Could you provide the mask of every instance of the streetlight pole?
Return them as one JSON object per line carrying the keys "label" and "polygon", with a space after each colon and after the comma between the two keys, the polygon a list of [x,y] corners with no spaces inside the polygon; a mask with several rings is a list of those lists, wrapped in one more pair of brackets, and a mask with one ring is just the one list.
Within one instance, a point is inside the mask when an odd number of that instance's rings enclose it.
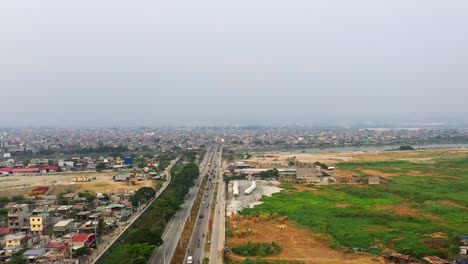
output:
{"label": "streetlight pole", "polygon": [[163,253],[163,263],[166,264],[166,258],[164,246],[164,242],[162,245]]}
{"label": "streetlight pole", "polygon": [[98,222],[96,222],[97,218],[94,219],[95,225],[95,244],[97,253],[99,253],[98,250],[98,239],[97,230],[97,226]]}

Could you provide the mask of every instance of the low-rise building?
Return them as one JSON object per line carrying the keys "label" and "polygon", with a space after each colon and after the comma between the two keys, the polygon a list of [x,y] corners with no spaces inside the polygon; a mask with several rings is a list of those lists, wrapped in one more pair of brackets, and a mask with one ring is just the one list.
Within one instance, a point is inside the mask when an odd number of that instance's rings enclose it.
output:
{"label": "low-rise building", "polygon": [[57,212],[62,215],[69,215],[71,212],[73,208],[73,206],[71,205],[65,205],[61,206],[57,208]]}
{"label": "low-rise building", "polygon": [[18,233],[14,234],[10,234],[5,236],[5,247],[19,247],[23,246],[27,244],[27,238],[26,234],[22,233]]}
{"label": "low-rise building", "polygon": [[58,237],[62,236],[68,233],[71,228],[72,222],[73,224],[73,219],[67,219],[65,220],[59,221],[58,223],[53,226],[53,231],[55,236]]}
{"label": "low-rise building", "polygon": [[68,193],[63,195],[62,197],[66,199],[70,202],[70,201],[74,201],[78,199],[78,197],[79,197],[77,193],[75,193],[71,192],[73,193]]}
{"label": "low-rise building", "polygon": [[297,168],[296,180],[299,182],[309,184],[315,183],[319,183],[320,181],[320,175],[317,175],[317,174],[316,170],[309,168]]}
{"label": "low-rise building", "polygon": [[43,234],[46,228],[48,228],[50,225],[50,215],[48,214],[40,214],[36,215],[30,216],[30,228],[31,232],[39,234]]}
{"label": "low-rise building", "polygon": [[73,248],[77,248],[88,247],[86,248],[96,247],[96,238],[94,233],[89,233],[91,234],[75,234],[72,238],[71,240]]}
{"label": "low-rise building", "polygon": [[28,261],[33,262],[35,261],[44,255],[47,251],[47,249],[45,248],[37,248],[39,249],[34,249],[28,250],[23,253],[23,255]]}
{"label": "low-rise building", "polygon": [[18,232],[24,230],[28,230],[29,228],[28,224],[29,216],[29,206],[26,204],[16,204],[12,206],[11,206],[7,215],[7,224],[11,231],[14,232]]}

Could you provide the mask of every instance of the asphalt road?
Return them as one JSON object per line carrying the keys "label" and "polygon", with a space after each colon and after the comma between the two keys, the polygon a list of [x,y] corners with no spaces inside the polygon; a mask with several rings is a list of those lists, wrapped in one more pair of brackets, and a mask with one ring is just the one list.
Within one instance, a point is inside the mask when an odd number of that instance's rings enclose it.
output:
{"label": "asphalt road", "polygon": [[210,264],[222,263],[223,257],[223,251],[225,244],[225,192],[226,188],[222,176],[224,172],[220,169],[217,176],[218,187],[216,199],[216,204],[211,239],[209,261]]}
{"label": "asphalt road", "polygon": [[199,183],[201,183],[203,178],[209,171],[215,149],[214,146],[210,146],[203,160],[200,165],[200,175],[198,179],[198,184],[190,189],[185,202],[168,223],[163,234],[162,238],[164,242],[162,246],[158,247],[154,250],[153,254],[148,263],[155,264],[165,264],[170,263],[171,260],[181,236],[186,222],[190,215],[191,209],[199,190]]}
{"label": "asphalt road", "polygon": [[198,218],[195,224],[186,254],[184,263],[187,263],[188,256],[192,256],[194,264],[203,263],[203,259],[205,256],[205,244],[207,240],[207,235],[209,228],[209,224],[211,217],[211,209],[213,205],[214,196],[215,180],[220,175],[219,171],[221,164],[221,148],[222,147],[218,146],[219,150],[215,153],[212,164],[213,166],[209,173],[209,180],[203,195],[203,201],[199,209]]}

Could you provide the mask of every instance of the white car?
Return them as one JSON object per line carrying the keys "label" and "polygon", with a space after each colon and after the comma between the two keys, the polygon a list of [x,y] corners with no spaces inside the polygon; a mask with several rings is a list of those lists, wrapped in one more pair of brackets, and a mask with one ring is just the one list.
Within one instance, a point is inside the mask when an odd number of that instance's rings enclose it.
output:
{"label": "white car", "polygon": [[185,263],[189,264],[192,264],[193,262],[193,257],[192,256],[188,256],[187,258],[187,262]]}

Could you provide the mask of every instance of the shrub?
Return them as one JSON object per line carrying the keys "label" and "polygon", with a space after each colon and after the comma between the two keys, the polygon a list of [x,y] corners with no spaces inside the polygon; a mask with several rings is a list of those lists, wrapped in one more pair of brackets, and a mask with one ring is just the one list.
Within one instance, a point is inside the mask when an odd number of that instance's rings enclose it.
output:
{"label": "shrub", "polygon": [[280,253],[282,249],[281,248],[277,243],[273,242],[271,244],[265,243],[257,243],[250,241],[245,245],[241,245],[236,247],[231,248],[233,252],[239,255],[246,256],[254,256],[263,257],[278,254]]}

